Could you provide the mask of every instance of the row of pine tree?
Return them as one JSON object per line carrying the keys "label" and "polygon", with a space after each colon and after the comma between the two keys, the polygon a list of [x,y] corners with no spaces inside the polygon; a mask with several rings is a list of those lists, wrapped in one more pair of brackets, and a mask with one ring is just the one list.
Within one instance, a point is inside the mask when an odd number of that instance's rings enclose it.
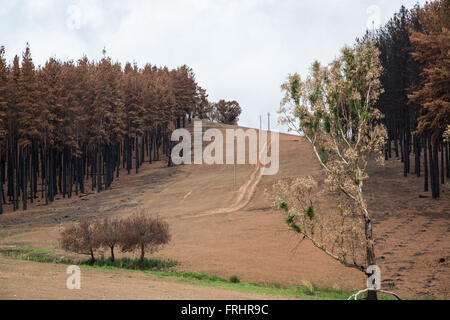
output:
{"label": "row of pine tree", "polygon": [[105,56],[96,62],[84,57],[77,61],[60,61],[50,57],[43,67],[35,68],[28,43],[21,60],[16,54],[11,64],[6,64],[4,47],[0,47],[0,214],[6,204],[14,210],[27,208],[28,204],[40,199],[47,204],[55,200],[57,194],[64,198],[95,190],[99,192],[110,187],[122,168],[129,173],[133,170],[138,171],[143,162],[159,161],[162,155],[169,155],[171,150],[170,134],[176,128],[183,126],[195,116],[206,118],[212,109],[205,90],[197,85],[193,71],[185,65],[172,70],[148,64],[141,68],[127,62],[124,67]]}
{"label": "row of pine tree", "polygon": [[440,197],[440,185],[450,178],[449,157],[449,144],[444,141],[443,134],[450,124],[450,62],[448,54],[450,47],[450,1],[438,0],[421,6],[417,5],[409,10],[403,7],[384,26],[373,32],[367,32],[365,38],[373,39],[380,51],[380,59],[384,69],[381,81],[384,92],[378,100],[377,107],[384,113],[388,136],[385,152],[386,160],[394,155],[402,161],[404,177],[411,173],[413,161],[415,175],[424,177],[424,191],[430,191],[433,198]]}

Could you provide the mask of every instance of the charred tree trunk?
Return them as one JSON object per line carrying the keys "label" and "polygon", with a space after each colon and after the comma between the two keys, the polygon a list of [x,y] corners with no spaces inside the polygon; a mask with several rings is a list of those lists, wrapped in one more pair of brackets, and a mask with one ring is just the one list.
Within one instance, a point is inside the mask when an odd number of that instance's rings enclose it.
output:
{"label": "charred tree trunk", "polygon": [[441,154],[441,171],[440,169],[441,177],[441,184],[443,184],[445,183],[444,164],[444,150],[445,146],[442,142],[442,144],[440,144]]}
{"label": "charred tree trunk", "polygon": [[437,198],[436,194],[436,185],[435,180],[436,176],[435,171],[435,163],[433,153],[433,148],[431,144],[431,139],[429,134],[428,137],[428,144],[429,158],[430,176],[431,190],[432,194],[432,198]]}
{"label": "charred tree trunk", "polygon": [[414,172],[418,178],[419,176],[420,178],[420,146],[418,137],[414,135],[413,138],[413,148],[415,163],[414,168]]}
{"label": "charred tree trunk", "polygon": [[444,144],[445,153],[446,171],[446,175],[447,179],[450,179],[450,174],[449,151],[449,144],[448,142]]}
{"label": "charred tree trunk", "polygon": [[97,192],[101,192],[102,191],[102,187],[101,172],[102,168],[101,157],[100,146],[98,146],[97,149],[97,169]]}
{"label": "charred tree trunk", "polygon": [[140,250],[141,248],[140,258],[140,262],[143,263],[144,261],[145,249],[145,245],[142,244]]}
{"label": "charred tree trunk", "polygon": [[435,198],[437,198],[440,196],[439,173],[439,166],[438,147],[438,143],[436,142],[433,146],[433,156],[435,171],[434,169],[435,181]]}
{"label": "charred tree trunk", "polygon": [[128,135],[127,140],[127,168],[128,174],[130,174],[132,165],[132,156],[131,143],[131,139]]}
{"label": "charred tree trunk", "polygon": [[4,170],[3,155],[4,154],[0,153],[0,163],[1,167],[0,174],[0,181],[1,197],[2,197],[0,200],[0,214],[4,213],[3,212],[3,205],[4,199],[3,188]]}
{"label": "charred tree trunk", "polygon": [[428,172],[428,168],[427,149],[427,142],[425,137],[423,140],[423,146],[424,168],[424,191],[427,192],[429,191],[428,185],[429,185],[428,181],[429,177]]}
{"label": "charred tree trunk", "polygon": [[139,147],[138,138],[136,135],[135,140],[135,168],[136,174],[138,174],[139,166]]}
{"label": "charred tree trunk", "polygon": [[28,155],[27,148],[22,148],[21,155],[22,175],[22,196],[23,206],[23,210],[27,210],[27,166],[28,162],[27,157]]}
{"label": "charred tree trunk", "polygon": [[149,138],[150,142],[149,140],[149,162],[151,165],[152,161],[152,157],[153,141],[153,130],[152,133],[149,134],[150,137]]}

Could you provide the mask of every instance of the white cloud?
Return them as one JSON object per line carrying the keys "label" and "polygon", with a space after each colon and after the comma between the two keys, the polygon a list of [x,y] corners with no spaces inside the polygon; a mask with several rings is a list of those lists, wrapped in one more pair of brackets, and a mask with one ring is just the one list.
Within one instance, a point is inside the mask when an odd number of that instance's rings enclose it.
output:
{"label": "white cloud", "polygon": [[53,56],[64,59],[76,59],[86,54],[92,59],[98,59],[104,46],[113,58],[122,62],[135,60],[140,66],[147,62],[174,67],[185,63],[193,67],[200,85],[207,89],[212,99],[235,99],[240,102],[243,108],[240,124],[255,127],[259,127],[259,114],[275,114],[282,96],[279,87],[289,72],[306,73],[312,61],[316,59],[326,63],[336,56],[340,47],[353,42],[356,37],[364,33],[371,12],[367,11],[370,6],[378,6],[380,23],[386,22],[399,8],[402,3],[411,8],[416,1],[364,0],[360,1],[340,0],[305,1],[289,0],[177,0],[166,1],[131,0],[127,1],[111,0],[96,1],[86,0],[58,1],[54,0],[6,1],[0,12],[0,45],[5,45],[8,59],[22,52],[26,42],[30,41],[33,58],[36,64],[43,64],[48,57]]}

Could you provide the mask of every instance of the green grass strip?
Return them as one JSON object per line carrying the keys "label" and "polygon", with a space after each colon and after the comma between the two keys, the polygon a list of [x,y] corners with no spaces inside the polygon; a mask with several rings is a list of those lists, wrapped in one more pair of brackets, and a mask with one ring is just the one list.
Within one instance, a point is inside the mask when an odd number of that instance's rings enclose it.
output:
{"label": "green grass strip", "polygon": [[[69,264],[74,264],[82,266],[86,269],[135,272],[141,272],[153,275],[159,278],[189,284],[257,294],[263,294],[294,299],[298,299],[343,300],[347,299],[354,291],[339,290],[334,288],[318,287],[311,284],[303,286],[283,286],[276,284],[263,284],[252,282],[241,282],[237,276],[233,276],[227,279],[214,275],[210,275],[202,273],[171,271],[169,269],[177,265],[178,261],[157,259],[145,259],[143,265],[138,259],[122,258],[113,261],[109,258],[102,257],[95,260],[94,262],[90,260],[76,261],[58,256],[47,249],[23,246],[25,247],[4,247],[0,248],[0,254],[11,258],[46,263]],[[394,300],[395,298],[385,295],[379,295],[379,300]]]}

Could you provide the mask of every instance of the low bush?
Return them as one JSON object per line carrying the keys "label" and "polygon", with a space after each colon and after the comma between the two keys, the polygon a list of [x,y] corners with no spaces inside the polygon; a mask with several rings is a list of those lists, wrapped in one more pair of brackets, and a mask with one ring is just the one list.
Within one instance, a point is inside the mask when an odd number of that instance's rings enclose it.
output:
{"label": "low bush", "polygon": [[305,294],[310,295],[314,295],[317,289],[315,285],[309,281],[307,280],[302,280],[303,287],[301,287],[301,289]]}
{"label": "low bush", "polygon": [[121,246],[123,252],[128,252],[136,250],[140,252],[140,259],[143,263],[145,252],[152,253],[160,249],[161,247],[169,242],[171,237],[169,232],[169,228],[168,224],[160,219],[149,216],[145,210],[142,210],[132,216],[122,221]]}
{"label": "low bush", "polygon": [[116,219],[110,220],[106,217],[104,220],[95,224],[98,240],[101,246],[109,248],[111,253],[111,260],[114,261],[115,259],[114,250],[116,246],[120,244],[122,237],[123,230],[121,230],[122,224],[120,220]]}
{"label": "low bush", "polygon": [[91,256],[91,260],[95,261],[94,253],[101,245],[100,237],[98,235],[98,231],[95,224],[91,223],[86,219],[82,218],[79,223],[75,225],[67,227],[61,232],[60,245],[64,250],[74,252],[80,254],[85,254]]}
{"label": "low bush", "polygon": [[[145,259],[145,253],[151,253],[155,252],[170,241],[171,237],[169,230],[169,225],[158,217],[152,217],[144,208],[128,218],[122,219],[106,219],[99,221],[89,221],[86,219],[81,219],[79,223],[65,228],[61,231],[60,245],[64,250],[82,254],[90,255],[90,259],[92,263],[109,263],[115,266],[115,256],[114,252],[115,248],[120,247],[123,252],[133,252],[138,251],[140,256],[139,261],[139,265],[133,260],[125,258],[119,260],[117,263],[124,263],[130,266],[129,269],[142,268],[149,268],[158,267],[154,259]],[[94,255],[95,251],[100,248],[107,248],[112,256],[108,259],[101,258],[103,262],[97,262]]]}

